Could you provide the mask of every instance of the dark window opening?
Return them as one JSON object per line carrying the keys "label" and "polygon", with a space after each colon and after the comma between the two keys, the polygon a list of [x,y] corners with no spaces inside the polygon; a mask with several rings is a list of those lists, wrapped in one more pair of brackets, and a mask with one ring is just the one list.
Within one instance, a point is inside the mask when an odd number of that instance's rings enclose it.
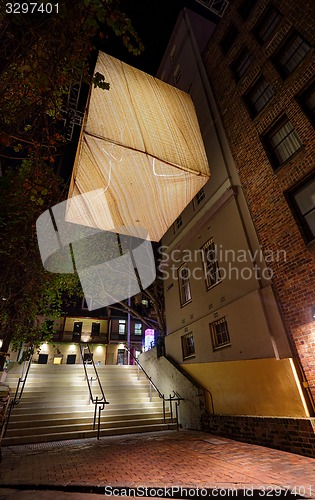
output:
{"label": "dark window opening", "polygon": [[233,24],[228,30],[224,37],[222,39],[220,43],[220,45],[224,54],[226,55],[229,51],[233,45],[234,42],[238,34],[238,32],[235,26]]}
{"label": "dark window opening", "polygon": [[91,332],[92,336],[99,336],[100,332],[100,323],[94,322],[92,322],[91,328]]}
{"label": "dark window opening", "polygon": [[314,126],[315,124],[315,80],[311,85],[298,96],[297,99],[300,105],[304,112],[313,124]]}
{"label": "dark window opening", "polygon": [[267,83],[263,76],[252,86],[252,87],[247,94],[244,95],[245,104],[246,103],[252,117],[253,117],[260,113],[272,98],[274,94],[272,87]]}
{"label": "dark window opening", "polygon": [[285,41],[280,48],[273,58],[273,62],[283,78],[285,78],[292,74],[294,70],[298,67],[310,50],[310,46],[303,38],[299,33],[293,32]]}
{"label": "dark window opening", "polygon": [[235,77],[236,81],[239,81],[246,72],[250,65],[252,60],[252,57],[248,49],[246,47],[241,50],[241,51],[235,61],[232,63],[231,68]]}
{"label": "dark window opening", "polygon": [[272,165],[276,169],[292,157],[302,146],[300,139],[297,133],[290,122],[285,116],[279,120],[269,132],[262,137],[263,143]]}
{"label": "dark window opening", "polygon": [[48,354],[39,354],[38,359],[38,364],[47,364],[48,362]]}
{"label": "dark window opening", "polygon": [[189,333],[181,337],[182,347],[183,359],[186,359],[195,355],[195,351],[194,338],[192,333]]}
{"label": "dark window opening", "polygon": [[298,222],[299,228],[306,243],[309,243],[315,240],[315,174],[312,174],[312,176],[303,181],[286,193],[286,196],[293,214]]}
{"label": "dark window opening", "polygon": [[239,13],[244,20],[248,19],[249,16],[253,9],[257,3],[258,0],[244,0],[240,5],[238,9]]}
{"label": "dark window opening", "polygon": [[275,7],[271,5],[267,9],[258,23],[254,29],[254,32],[258,40],[262,43],[266,42],[275,32],[282,18],[281,14]]}

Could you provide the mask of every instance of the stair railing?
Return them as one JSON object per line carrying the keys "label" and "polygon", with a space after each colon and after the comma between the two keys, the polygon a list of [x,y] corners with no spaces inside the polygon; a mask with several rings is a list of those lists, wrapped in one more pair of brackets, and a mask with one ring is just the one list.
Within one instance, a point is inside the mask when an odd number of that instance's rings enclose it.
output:
{"label": "stair railing", "polygon": [[[100,434],[101,412],[105,409],[105,405],[110,404],[106,399],[93,358],[90,348],[89,344],[83,344],[85,345],[79,343],[79,347],[85,374],[85,379],[87,382],[89,393],[89,399],[94,405],[93,431],[95,430],[96,422],[97,417],[97,439],[100,440]],[[95,376],[89,378],[87,370],[86,363],[84,360],[84,349],[87,348],[91,363]],[[93,396],[92,382],[97,380],[98,384],[98,388],[101,394],[101,397],[97,396]]]}
{"label": "stair railing", "polygon": [[3,437],[4,437],[6,431],[11,401],[12,400],[11,389],[6,384],[5,386],[7,389],[7,394],[6,394],[2,396],[1,405],[1,415],[0,436],[0,445],[1,447],[1,442]]}
{"label": "stair railing", "polygon": [[178,412],[178,408],[180,401],[184,401],[184,398],[180,397],[180,396],[177,392],[173,391],[173,395],[170,393],[169,398],[165,398],[164,394],[162,394],[152,379],[145,370],[139,361],[127,346],[124,348],[129,352],[131,356],[134,360],[138,368],[138,381],[139,379],[139,370],[141,370],[149,381],[150,395],[150,401],[152,401],[152,388],[157,392],[158,396],[162,399],[163,405],[163,422],[166,423],[166,402],[169,402],[170,412],[170,419],[172,424],[174,422],[173,409],[173,403],[175,403],[175,422],[178,431],[179,429]]}
{"label": "stair railing", "polygon": [[5,426],[4,428],[2,437],[5,437],[9,424],[13,408],[19,404],[23,394],[26,382],[32,361],[32,359],[33,355],[31,355],[27,362],[25,371],[25,363],[23,368],[21,377],[19,377],[18,382],[14,396],[10,398],[10,399],[7,416]]}

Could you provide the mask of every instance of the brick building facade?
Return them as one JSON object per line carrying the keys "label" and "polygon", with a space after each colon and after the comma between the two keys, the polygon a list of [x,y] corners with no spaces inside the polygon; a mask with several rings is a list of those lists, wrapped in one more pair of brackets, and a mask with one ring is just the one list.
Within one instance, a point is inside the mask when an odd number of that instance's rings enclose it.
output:
{"label": "brick building facade", "polygon": [[315,169],[314,102],[315,81],[314,20],[315,3],[311,0],[300,1],[292,0],[232,0],[211,38],[204,55],[204,61],[231,149],[261,246],[273,277],[274,286],[292,347],[297,354],[306,379],[305,384],[315,400]]}

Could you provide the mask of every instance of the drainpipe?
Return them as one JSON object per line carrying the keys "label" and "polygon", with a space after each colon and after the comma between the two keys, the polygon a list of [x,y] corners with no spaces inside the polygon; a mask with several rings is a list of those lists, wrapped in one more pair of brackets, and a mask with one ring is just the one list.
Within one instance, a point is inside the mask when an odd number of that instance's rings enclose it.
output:
{"label": "drainpipe", "polygon": [[[130,333],[131,319],[129,309],[128,310],[127,329],[127,348],[128,346],[127,355],[127,365],[130,365]],[[129,296],[128,301],[128,306],[130,309],[131,305],[131,300]]]}

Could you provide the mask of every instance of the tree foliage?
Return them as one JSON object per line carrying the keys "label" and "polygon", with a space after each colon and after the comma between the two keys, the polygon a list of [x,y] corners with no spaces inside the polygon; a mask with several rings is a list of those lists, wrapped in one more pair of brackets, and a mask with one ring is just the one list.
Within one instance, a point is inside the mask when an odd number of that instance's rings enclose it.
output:
{"label": "tree foliage", "polygon": [[6,14],[6,1],[0,0],[0,132],[0,155],[7,156],[7,147],[15,148],[15,158],[32,156],[53,163],[60,152],[58,148],[66,141],[60,132],[65,115],[65,99],[69,92],[71,85],[78,83],[81,79],[89,84],[92,80],[94,84],[107,89],[106,76],[98,74],[91,78],[91,54],[96,47],[99,40],[107,38],[113,34],[120,37],[128,50],[137,56],[143,48],[137,33],[133,29],[130,19],[119,8],[118,0],[64,0],[60,2],[58,12],[50,13]]}
{"label": "tree foliage", "polygon": [[[81,81],[108,90],[109,86],[105,76],[98,73],[93,76],[93,55],[98,43],[112,36],[119,36],[127,49],[137,56],[144,48],[128,17],[119,7],[119,0],[64,0],[59,3],[59,13],[6,14],[6,1],[0,0],[0,156],[6,164],[5,174],[0,179],[0,271],[2,279],[0,286],[0,325],[3,342],[2,351],[7,352],[11,340],[17,348],[22,340],[29,343],[32,349],[51,334],[51,323],[39,321],[39,315],[52,319],[61,315],[65,297],[80,296],[82,291],[76,274],[63,275],[46,272],[42,265],[38,249],[35,224],[38,217],[48,208],[65,199],[68,191],[55,173],[57,160],[64,155],[67,144],[64,126],[68,111],[66,104],[71,87]],[[155,313],[149,315],[124,301],[119,305],[149,326],[165,332],[163,300],[161,290],[161,283],[157,282],[145,293]],[[5,358],[0,355],[0,370]]]}
{"label": "tree foliage", "polygon": [[0,283],[0,320],[3,342],[2,351],[6,352],[12,339],[24,340],[35,346],[47,332],[47,324],[41,324],[38,319],[39,314],[52,318],[57,317],[61,311],[63,294],[74,295],[81,293],[76,276],[52,274],[45,271],[41,262],[38,247],[35,223],[38,216],[42,213],[44,209],[58,202],[62,193],[62,184],[60,180],[45,163],[34,165],[31,159],[23,161],[19,169],[12,169],[0,178],[0,226],[1,230],[0,261],[0,272],[2,279]]}

